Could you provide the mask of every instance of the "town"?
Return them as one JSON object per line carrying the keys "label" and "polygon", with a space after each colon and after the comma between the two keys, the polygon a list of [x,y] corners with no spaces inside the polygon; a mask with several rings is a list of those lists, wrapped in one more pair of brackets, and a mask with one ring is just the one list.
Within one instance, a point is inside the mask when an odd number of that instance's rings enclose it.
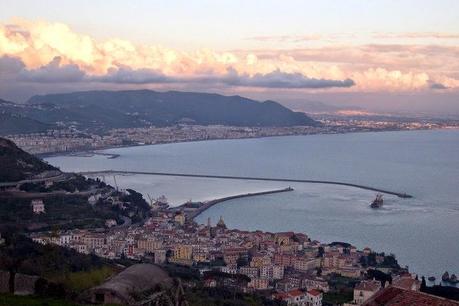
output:
{"label": "town", "polygon": [[39,133],[9,135],[5,137],[13,141],[22,149],[32,154],[71,153],[126,146],[143,145],[219,139],[233,139],[296,135],[325,134],[332,134],[356,132],[392,131],[405,130],[416,130],[450,128],[459,126],[458,121],[401,119],[397,118],[380,118],[323,116],[318,119],[320,126],[263,127],[248,127],[217,125],[193,125],[185,123],[164,127],[119,128],[110,130],[104,133],[96,133],[77,129],[73,126],[66,126],[61,129],[54,129]]}
{"label": "town", "polygon": [[[184,205],[179,208],[169,208],[166,197],[162,196],[151,203],[151,215],[143,224],[125,225],[117,225],[116,220],[107,220],[104,229],[56,231],[38,232],[29,234],[33,241],[42,244],[53,244],[73,249],[80,253],[95,255],[113,260],[123,258],[160,265],[169,264],[197,269],[202,277],[205,287],[211,288],[224,286],[242,292],[255,292],[263,294],[276,301],[283,301],[290,305],[303,305],[320,306],[325,297],[342,295],[348,288],[347,305],[361,305],[388,285],[390,280],[392,286],[411,291],[419,291],[422,282],[416,276],[409,273],[407,268],[400,268],[394,255],[377,254],[369,248],[358,250],[355,246],[342,242],[327,244],[314,240],[302,233],[287,232],[273,233],[258,231],[243,231],[235,229],[228,229],[222,216],[215,225],[210,218],[206,224],[198,224],[192,220],[193,210],[185,208],[193,205]],[[40,200],[32,200],[31,208],[35,214],[46,214],[46,205]],[[88,200],[93,203],[101,199],[102,195],[92,196]],[[123,205],[122,201],[113,201],[113,205]]]}

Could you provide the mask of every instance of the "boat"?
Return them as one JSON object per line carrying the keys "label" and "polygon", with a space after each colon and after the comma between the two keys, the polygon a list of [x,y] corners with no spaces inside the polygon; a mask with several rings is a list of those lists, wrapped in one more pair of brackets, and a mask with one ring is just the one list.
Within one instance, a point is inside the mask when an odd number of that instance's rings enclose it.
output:
{"label": "boat", "polygon": [[446,271],[442,276],[442,281],[448,282],[450,280],[449,273]]}
{"label": "boat", "polygon": [[383,203],[383,195],[381,194],[377,194],[375,199],[373,201],[370,206],[372,208],[378,208],[382,207]]}
{"label": "boat", "polygon": [[432,282],[436,280],[437,279],[433,276],[429,276],[431,277],[428,277],[428,280]]}
{"label": "boat", "polygon": [[449,282],[455,284],[459,282],[459,281],[456,276],[457,275],[453,274],[450,276]]}

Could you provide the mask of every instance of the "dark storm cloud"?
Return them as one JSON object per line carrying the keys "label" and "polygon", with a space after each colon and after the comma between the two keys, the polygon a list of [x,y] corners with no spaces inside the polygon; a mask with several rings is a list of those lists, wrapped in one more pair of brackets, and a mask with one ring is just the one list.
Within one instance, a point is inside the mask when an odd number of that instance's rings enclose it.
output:
{"label": "dark storm cloud", "polygon": [[176,82],[177,79],[169,77],[157,70],[149,69],[133,69],[129,67],[123,67],[119,67],[110,69],[105,75],[99,76],[88,77],[87,80],[92,81],[108,83],[131,84],[139,84],[162,83],[169,83]]}
{"label": "dark storm cloud", "polygon": [[437,83],[433,82],[431,83],[430,83],[429,87],[431,88],[429,89],[434,89],[439,90],[448,89],[448,87],[440,83]]}
{"label": "dark storm cloud", "polygon": [[65,65],[60,66],[61,58],[56,56],[51,62],[46,65],[40,67],[36,69],[30,69],[32,70],[25,69],[21,70],[18,75],[18,80],[26,82],[44,83],[59,82],[78,82],[82,81],[85,76],[85,72],[81,70],[78,66],[73,64]]}
{"label": "dark storm cloud", "polygon": [[338,87],[351,87],[355,85],[354,81],[350,79],[341,80],[319,79],[307,77],[300,73],[288,73],[278,70],[265,74],[261,74],[259,73],[252,76],[245,74],[240,74],[233,69],[229,69],[227,75],[220,78],[220,81],[224,84],[232,86],[257,87],[274,88],[310,89],[316,89]]}

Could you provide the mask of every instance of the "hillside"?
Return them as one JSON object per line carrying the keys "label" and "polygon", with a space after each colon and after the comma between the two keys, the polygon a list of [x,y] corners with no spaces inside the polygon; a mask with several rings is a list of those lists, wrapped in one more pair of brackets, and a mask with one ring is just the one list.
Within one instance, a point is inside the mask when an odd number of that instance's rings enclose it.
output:
{"label": "hillside", "polygon": [[93,91],[35,96],[28,101],[28,106],[35,108],[47,106],[47,117],[42,114],[27,114],[32,118],[48,123],[71,120],[82,126],[110,128],[116,128],[152,125],[162,126],[174,124],[185,121],[203,125],[217,124],[239,126],[283,126],[306,125],[317,125],[318,123],[302,113],[294,112],[274,101],[260,102],[238,96],[226,96],[215,94],[169,91],[170,92],[159,92],[147,90],[133,90],[129,91]]}
{"label": "hillside", "polygon": [[17,134],[28,133],[37,133],[44,132],[52,127],[52,125],[43,123],[33,119],[28,118],[16,113],[0,112],[0,134],[1,136]]}
{"label": "hillside", "polygon": [[46,171],[58,170],[56,168],[44,162],[38,158],[25,152],[16,146],[12,141],[0,137],[0,182],[13,182],[26,179]]}

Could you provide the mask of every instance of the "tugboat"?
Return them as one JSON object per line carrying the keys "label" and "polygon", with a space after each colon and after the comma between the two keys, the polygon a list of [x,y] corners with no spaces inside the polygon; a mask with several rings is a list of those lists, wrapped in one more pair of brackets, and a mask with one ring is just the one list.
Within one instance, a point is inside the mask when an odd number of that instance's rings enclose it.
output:
{"label": "tugboat", "polygon": [[442,276],[442,281],[447,282],[451,281],[450,280],[449,273],[446,271]]}
{"label": "tugboat", "polygon": [[377,194],[375,199],[373,201],[370,206],[372,208],[381,208],[383,204],[383,195],[381,194]]}

